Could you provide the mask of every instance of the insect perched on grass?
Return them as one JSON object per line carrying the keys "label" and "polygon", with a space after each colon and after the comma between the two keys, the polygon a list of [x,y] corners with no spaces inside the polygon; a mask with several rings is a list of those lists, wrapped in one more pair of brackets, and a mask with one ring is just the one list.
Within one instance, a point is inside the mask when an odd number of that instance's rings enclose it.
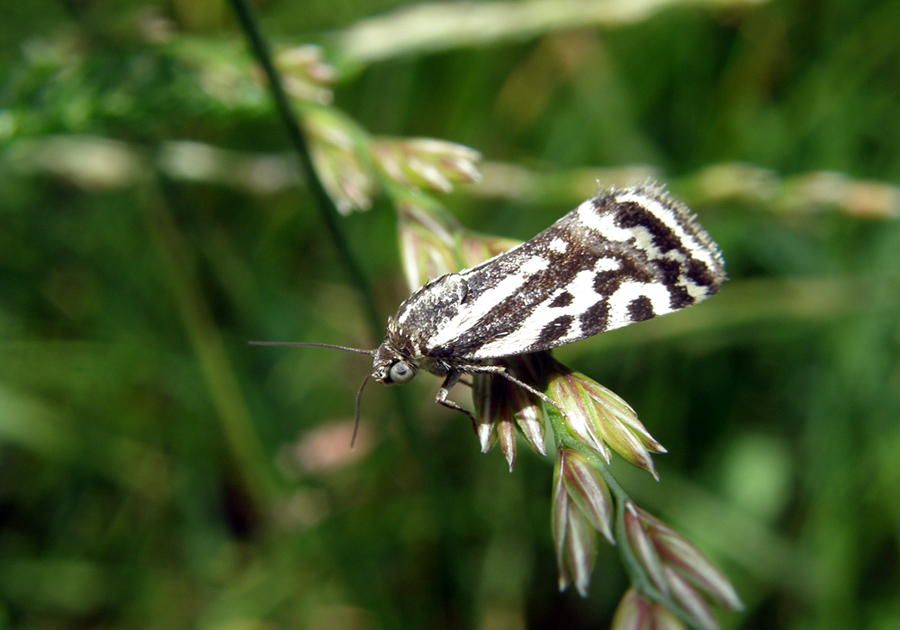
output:
{"label": "insect perched on grass", "polygon": [[535,237],[476,266],[432,280],[414,292],[388,321],[386,338],[375,351],[304,342],[250,342],[255,344],[326,347],[373,355],[373,368],[358,390],[356,400],[357,420],[362,392],[369,378],[386,384],[410,382],[421,369],[444,378],[435,402],[473,417],[472,413],[446,397],[463,374],[491,374],[507,379],[555,407],[559,407],[543,393],[508,372],[499,359],[542,351],[684,308],[715,294],[726,277],[719,249],[686,207],[652,183],[600,193],[578,206]]}

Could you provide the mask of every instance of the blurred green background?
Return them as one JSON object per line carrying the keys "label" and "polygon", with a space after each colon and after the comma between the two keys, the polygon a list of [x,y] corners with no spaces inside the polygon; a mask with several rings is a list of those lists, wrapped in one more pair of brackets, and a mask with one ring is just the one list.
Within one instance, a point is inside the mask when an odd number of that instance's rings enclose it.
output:
{"label": "blurred green background", "polygon": [[[589,599],[558,592],[549,518],[552,461],[523,449],[512,475],[497,450],[482,456],[467,421],[433,404],[438,379],[426,376],[396,391],[373,385],[365,392],[360,444],[350,452],[354,392],[370,365],[367,357],[314,349],[247,347],[248,339],[317,341],[374,348],[363,304],[295,166],[284,130],[226,0],[34,0],[3,3],[0,49],[0,627],[49,628],[572,629],[606,627],[628,581],[613,550],[601,548]],[[456,3],[448,13],[423,4],[414,22],[396,12],[406,1],[262,0],[256,3],[263,31],[274,48],[318,41],[341,73],[333,102],[374,134],[439,137],[471,146],[485,155],[485,181],[444,198],[453,213],[472,229],[527,239],[592,193],[596,181],[627,183],[651,173],[693,208],[723,250],[731,279],[719,296],[696,308],[566,347],[557,356],[627,399],[669,454],[656,458],[662,481],[615,461],[613,470],[638,503],[691,537],[732,578],[748,609],[719,617],[726,628],[900,628],[900,191],[900,4],[896,0]],[[338,219],[385,321],[405,296],[392,209],[382,200],[370,211]],[[464,21],[492,6],[503,9],[483,31]]]}

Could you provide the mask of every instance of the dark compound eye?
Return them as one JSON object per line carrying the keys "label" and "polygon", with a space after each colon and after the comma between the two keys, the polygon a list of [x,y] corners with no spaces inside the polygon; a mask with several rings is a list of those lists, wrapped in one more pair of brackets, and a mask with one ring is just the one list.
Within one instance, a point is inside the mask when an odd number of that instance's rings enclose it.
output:
{"label": "dark compound eye", "polygon": [[411,380],[415,376],[415,372],[409,364],[403,361],[398,361],[392,365],[389,371],[389,378],[392,382],[399,383],[405,383]]}

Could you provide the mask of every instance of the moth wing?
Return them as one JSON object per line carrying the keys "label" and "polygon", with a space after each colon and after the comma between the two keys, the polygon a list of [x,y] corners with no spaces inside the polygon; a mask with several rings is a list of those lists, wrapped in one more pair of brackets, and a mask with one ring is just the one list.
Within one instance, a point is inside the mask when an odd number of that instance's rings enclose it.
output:
{"label": "moth wing", "polygon": [[427,356],[460,360],[483,360],[547,350],[590,336],[687,307],[716,293],[725,276],[723,260],[714,242],[695,220],[688,209],[656,186],[647,184],[598,195],[588,200],[530,240],[475,267],[459,272],[458,277],[466,286],[455,294],[462,297],[452,316],[444,318],[423,341]]}
{"label": "moth wing", "polygon": [[401,304],[396,314],[388,321],[388,336],[392,345],[409,356],[415,358],[429,355],[426,348],[447,322],[457,319],[467,294],[467,284],[458,273],[450,273],[432,280],[421,287]]}

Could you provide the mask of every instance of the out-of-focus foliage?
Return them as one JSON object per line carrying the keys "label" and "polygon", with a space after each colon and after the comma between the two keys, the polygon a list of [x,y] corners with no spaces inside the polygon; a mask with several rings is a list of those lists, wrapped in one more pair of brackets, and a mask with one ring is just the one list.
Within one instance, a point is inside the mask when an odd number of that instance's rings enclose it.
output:
{"label": "out-of-focus foliage", "polygon": [[[588,599],[559,593],[549,521],[553,460],[520,448],[514,474],[496,451],[484,457],[466,420],[432,404],[437,381],[422,377],[402,390],[367,389],[358,446],[349,450],[354,391],[369,367],[367,358],[322,350],[247,347],[247,339],[305,340],[374,347],[364,310],[302,182],[268,93],[225,0],[34,1],[6,3],[0,36],[0,625],[33,628],[591,628],[608,626],[627,581],[611,552],[600,550]],[[894,628],[900,625],[900,211],[900,4],[889,1],[669,2],[662,11],[637,11],[644,3],[583,2],[581,21],[572,21],[570,2],[419,5],[414,13],[389,14],[400,2],[257,1],[263,31],[277,49],[317,41],[336,68],[333,103],[373,134],[440,138],[474,147],[485,157],[484,181],[447,199],[464,226],[508,238],[527,239],[594,191],[595,181],[626,183],[652,173],[694,209],[723,250],[731,278],[719,296],[693,309],[570,345],[559,356],[627,400],[670,454],[654,458],[661,481],[616,467],[635,498],[690,537],[731,577],[747,609],[720,619],[728,628]],[[386,320],[405,295],[393,213],[377,203],[370,211],[338,219]],[[502,30],[464,30],[491,10],[503,10]]]}

